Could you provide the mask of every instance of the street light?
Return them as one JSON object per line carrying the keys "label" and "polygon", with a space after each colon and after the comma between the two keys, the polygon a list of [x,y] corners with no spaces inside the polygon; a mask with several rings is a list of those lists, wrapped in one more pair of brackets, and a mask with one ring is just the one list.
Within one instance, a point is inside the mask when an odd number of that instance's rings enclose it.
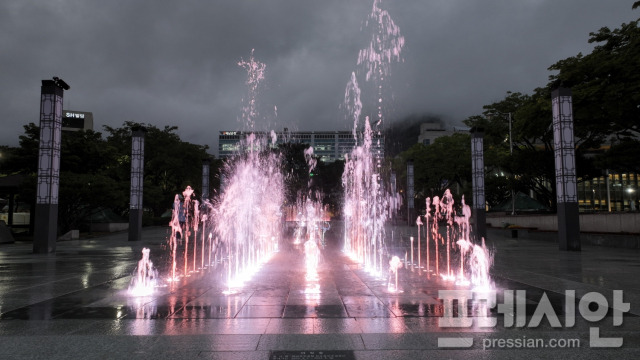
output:
{"label": "street light", "polygon": [[626,190],[628,194],[629,198],[629,205],[630,211],[636,211],[635,202],[633,199],[633,194],[635,191],[636,190],[631,187],[628,187]]}

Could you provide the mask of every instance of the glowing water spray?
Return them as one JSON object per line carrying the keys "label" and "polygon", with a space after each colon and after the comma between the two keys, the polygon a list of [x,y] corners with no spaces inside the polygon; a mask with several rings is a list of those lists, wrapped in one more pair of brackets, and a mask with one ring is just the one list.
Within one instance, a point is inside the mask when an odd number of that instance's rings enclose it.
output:
{"label": "glowing water spray", "polygon": [[377,93],[376,103],[377,111],[375,122],[377,131],[383,119],[383,84],[387,82],[390,75],[392,62],[398,62],[402,61],[401,52],[405,42],[404,36],[401,35],[400,30],[391,17],[388,11],[382,9],[381,4],[382,0],[374,0],[371,12],[365,22],[365,28],[369,29],[370,40],[368,46],[359,51],[357,64],[364,67],[367,81],[372,81],[376,87]]}
{"label": "glowing water spray", "polygon": [[265,78],[266,65],[265,64],[255,60],[254,55],[254,49],[252,49],[250,57],[248,61],[242,60],[238,62],[238,65],[247,71],[247,78],[246,83],[248,87],[248,95],[244,100],[244,104],[242,110],[242,118],[247,131],[255,131],[255,123],[258,116],[257,105],[258,88],[260,84]]}
{"label": "glowing water spray", "polygon": [[315,240],[310,239],[305,242],[304,247],[305,258],[306,276],[307,280],[313,279],[317,279],[318,275],[317,270],[319,262],[320,256],[320,250]]}
{"label": "glowing water spray", "polygon": [[421,248],[420,229],[421,225],[423,225],[422,221],[421,220],[421,216],[418,216],[416,220],[416,224],[418,228],[418,237],[417,241],[418,245],[418,271],[420,271],[421,267]]}
{"label": "glowing water spray", "polygon": [[398,287],[398,271],[403,265],[399,258],[397,256],[393,256],[389,262],[389,268],[390,272],[394,275],[395,279],[395,285],[392,285],[390,281],[388,285],[388,290],[391,292],[402,292]]}
{"label": "glowing water spray", "polygon": [[171,234],[169,240],[169,248],[171,252],[171,275],[168,281],[177,281],[178,279],[176,272],[177,264],[177,254],[178,242],[177,240],[178,236],[182,237],[182,227],[179,220],[180,218],[181,204],[180,200],[179,195],[176,194],[174,198],[173,208],[172,213],[172,218],[170,224],[171,230]]}
{"label": "glowing water spray", "polygon": [[158,274],[151,261],[149,256],[151,250],[147,248],[143,248],[142,253],[142,257],[139,261],[136,270],[129,287],[129,294],[135,296],[147,296],[153,294],[154,290],[157,285]]}
{"label": "glowing water spray", "polygon": [[[252,133],[247,136],[241,147],[241,151],[225,164],[223,171],[225,187],[213,209],[213,215],[217,221],[214,235],[225,248],[228,292],[233,292],[233,288],[239,286],[259,268],[277,249],[277,239],[281,239],[281,206],[284,202],[284,179],[280,170],[281,158],[269,149],[267,138]],[[266,65],[255,60],[252,50],[250,60],[237,63],[247,71],[247,81],[248,91],[243,109],[243,118],[244,128],[249,131],[255,131],[255,121],[258,117],[257,106],[257,97],[260,82],[264,79]]]}
{"label": "glowing water spray", "polygon": [[[452,193],[447,189],[441,202],[436,195],[433,199],[434,210],[431,216],[431,199],[426,199],[426,212],[427,226],[431,230],[427,232],[434,239],[435,247],[435,273],[446,281],[451,281],[458,285],[466,286],[471,285],[475,290],[482,291],[491,289],[493,285],[489,273],[492,263],[492,256],[482,239],[480,245],[473,243],[471,239],[469,221],[471,214],[470,208],[465,202],[463,196],[461,201],[462,211],[462,216],[456,216],[453,211],[454,203]],[[439,267],[440,261],[438,243],[444,243],[444,238],[440,231],[438,223],[440,219],[446,220],[447,225],[445,235],[447,239],[446,252],[446,273],[439,273]],[[451,268],[454,260],[450,255],[455,250],[459,250],[459,269],[456,274]],[[427,239],[427,268],[429,271],[429,243]],[[456,242],[450,243],[450,237],[458,238]],[[433,217],[433,221],[429,224],[429,219]]]}
{"label": "glowing water spray", "polygon": [[426,204],[425,223],[426,221],[425,227],[425,231],[426,253],[426,265],[427,275],[429,278],[431,270],[430,263],[430,255],[429,234],[430,232],[429,219],[431,216],[430,210],[431,208],[431,201],[430,197],[425,199]]}
{"label": "glowing water spray", "polygon": [[345,251],[369,271],[382,275],[387,264],[382,259],[386,256],[384,223],[397,207],[397,195],[388,189],[393,186],[385,186],[382,178],[380,128],[383,118],[384,93],[383,84],[387,83],[392,62],[401,60],[400,54],[404,43],[404,38],[386,10],[381,9],[381,0],[374,0],[372,10],[365,23],[365,27],[370,30],[371,37],[367,46],[359,51],[357,62],[359,70],[364,70],[366,82],[371,82],[376,88],[375,105],[375,116],[372,127],[369,116],[360,124],[360,117],[362,110],[361,91],[354,71],[346,87],[344,102],[348,120],[353,121],[353,135],[357,146],[345,158],[345,169],[342,177],[344,188],[345,240]]}

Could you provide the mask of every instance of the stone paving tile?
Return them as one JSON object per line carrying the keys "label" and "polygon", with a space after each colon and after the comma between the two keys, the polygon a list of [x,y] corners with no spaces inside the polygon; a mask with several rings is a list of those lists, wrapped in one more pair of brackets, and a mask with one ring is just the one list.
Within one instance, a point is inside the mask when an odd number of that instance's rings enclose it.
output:
{"label": "stone paving tile", "polygon": [[285,310],[285,305],[246,305],[234,316],[237,318],[281,318]]}
{"label": "stone paving tile", "polygon": [[154,345],[155,351],[182,349],[192,351],[251,351],[256,350],[263,335],[251,335],[245,334],[241,335],[229,334],[213,334],[211,335],[178,335],[158,337],[158,341]]}
{"label": "stone paving tile", "polygon": [[360,334],[279,334],[275,335],[271,334],[267,334],[261,336],[257,350],[360,350],[365,348]]}
{"label": "stone paving tile", "polygon": [[438,343],[437,338],[443,335],[433,333],[429,334],[421,333],[422,334],[408,333],[396,333],[392,334],[382,333],[367,333],[361,335],[366,349],[369,350],[376,350],[383,349],[387,350],[400,349],[438,349]]}
{"label": "stone paving tile", "polygon": [[342,318],[349,317],[343,305],[319,305],[315,306],[309,305],[287,305],[284,310],[283,318],[316,318],[320,317],[329,318]]}
{"label": "stone paving tile", "polygon": [[399,318],[396,317],[392,318],[357,318],[356,320],[362,331],[362,333],[406,333],[410,332],[404,321],[404,318]]}
{"label": "stone paving tile", "polygon": [[269,351],[230,351],[222,352],[204,351],[200,351],[197,356],[198,359],[219,360],[262,360],[269,359],[270,353]]}
{"label": "stone paving tile", "polygon": [[315,325],[315,319],[311,318],[307,318],[291,319],[288,318],[284,319],[271,319],[264,334],[313,334]]}
{"label": "stone paving tile", "polygon": [[233,318],[238,315],[242,308],[241,306],[235,305],[228,306],[226,305],[214,305],[210,306],[206,305],[186,305],[184,307],[162,312],[162,315],[168,315],[166,316],[158,316],[159,318],[166,317],[173,319],[210,319],[229,318]]}
{"label": "stone paving tile", "polygon": [[362,329],[358,323],[355,318],[344,318],[334,319],[322,318],[314,319],[314,334],[344,334],[349,333],[353,334],[358,333],[362,333]]}

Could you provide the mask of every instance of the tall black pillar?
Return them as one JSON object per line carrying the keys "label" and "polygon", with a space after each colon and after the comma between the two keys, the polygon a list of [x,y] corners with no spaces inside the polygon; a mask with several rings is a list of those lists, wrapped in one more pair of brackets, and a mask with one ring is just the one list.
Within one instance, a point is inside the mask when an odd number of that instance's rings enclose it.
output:
{"label": "tall black pillar", "polygon": [[209,186],[210,178],[210,165],[211,161],[209,158],[205,158],[204,160],[203,158],[202,171],[202,200],[203,202],[209,198],[209,190],[210,184]]}
{"label": "tall black pillar", "polygon": [[571,90],[566,88],[558,88],[552,91],[552,100],[554,143],[555,171],[556,177],[557,203],[559,250],[581,251],[580,239],[579,212],[577,194],[575,157],[575,145],[573,131],[572,96]]}
{"label": "tall black pillar", "polygon": [[143,175],[144,165],[144,144],[146,129],[142,127],[132,128],[132,145],[131,168],[131,186],[130,193],[129,226],[129,241],[137,241],[141,240],[143,205],[143,183],[144,179]]}
{"label": "tall black pillar", "polygon": [[408,225],[411,226],[415,224],[415,220],[414,195],[414,165],[413,160],[408,160],[407,163],[407,215]]}
{"label": "tall black pillar", "polygon": [[36,205],[35,206],[35,220],[33,246],[33,253],[54,253],[56,249],[58,208],[60,160],[61,128],[64,89],[68,90],[70,86],[55,76],[52,80],[42,80],[41,93],[40,128]]}
{"label": "tall black pillar", "polygon": [[479,128],[471,128],[471,144],[472,166],[472,196],[473,200],[472,209],[472,216],[474,219],[476,238],[486,238],[486,214],[485,209],[484,172],[483,145],[483,129]]}

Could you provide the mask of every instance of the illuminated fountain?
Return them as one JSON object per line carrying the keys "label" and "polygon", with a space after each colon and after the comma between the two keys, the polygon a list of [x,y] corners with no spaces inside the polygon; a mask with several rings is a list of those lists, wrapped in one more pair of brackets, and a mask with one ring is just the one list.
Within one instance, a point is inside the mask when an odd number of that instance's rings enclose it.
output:
{"label": "illuminated fountain", "polygon": [[357,147],[349,155],[345,156],[345,167],[342,179],[344,188],[345,216],[345,252],[357,261],[363,264],[366,270],[382,275],[385,266],[383,259],[384,241],[385,230],[384,225],[390,214],[389,197],[382,185],[376,164],[376,159],[371,150],[372,131],[367,117],[365,121],[364,144]]}
{"label": "illuminated fountain", "polygon": [[[184,216],[186,220],[183,231],[184,251],[184,271],[183,275],[188,277],[190,273],[197,272],[196,265],[197,239],[197,234],[200,221],[199,210],[199,204],[198,200],[192,198],[194,190],[188,185],[182,194],[184,198],[183,206]],[[189,262],[188,258],[189,250],[189,239],[193,236],[193,250],[192,261],[193,265],[192,270],[189,270]]]}
{"label": "illuminated fountain", "polygon": [[171,234],[169,240],[169,249],[171,253],[171,262],[170,266],[171,268],[169,280],[170,282],[177,281],[178,277],[176,272],[177,268],[178,236],[182,237],[182,227],[179,220],[180,218],[180,213],[182,210],[180,199],[178,194],[175,194],[174,201],[172,211],[172,218],[170,224],[171,230]]}
{"label": "illuminated fountain", "polygon": [[[281,157],[270,149],[267,138],[250,133],[235,156],[224,165],[223,174],[225,181],[224,187],[212,211],[216,225],[214,235],[224,248],[220,250],[226,259],[226,270],[227,292],[232,292],[238,287],[277,250],[277,241],[282,237],[281,220],[281,207],[284,202],[284,180],[281,170]],[[252,53],[250,60],[238,62],[247,72],[248,95],[243,111],[244,127],[250,131],[254,131],[257,115],[257,104],[256,100],[259,84],[264,78],[265,65],[255,60]]]}
{"label": "illuminated fountain", "polygon": [[372,11],[365,22],[365,27],[369,28],[371,37],[368,45],[359,52],[357,62],[359,69],[365,73],[365,78],[375,89],[375,117],[372,128],[370,119],[367,115],[362,125],[360,118],[363,106],[361,100],[361,90],[358,84],[356,72],[353,72],[345,90],[345,105],[348,119],[353,122],[353,135],[357,146],[345,158],[345,168],[342,179],[344,190],[345,251],[369,271],[381,276],[387,266],[385,250],[385,230],[384,225],[397,203],[396,197],[382,179],[380,132],[383,120],[384,91],[390,74],[391,62],[401,61],[400,53],[404,45],[404,38],[386,10],[381,9],[380,0],[374,0]]}
{"label": "illuminated fountain", "polygon": [[158,274],[151,261],[149,256],[151,250],[147,248],[143,248],[142,253],[142,257],[138,264],[128,290],[130,295],[137,296],[147,296],[153,294],[154,290],[158,284],[157,282],[158,278]]}
{"label": "illuminated fountain", "polygon": [[398,273],[399,269],[403,267],[403,264],[397,256],[393,256],[389,262],[389,270],[392,275],[389,279],[388,284],[388,291],[397,293],[402,292],[398,286]]}
{"label": "illuminated fountain", "polygon": [[305,242],[304,247],[305,258],[306,278],[308,280],[315,279],[316,281],[318,277],[318,273],[317,271],[320,258],[320,250],[315,240],[310,239]]}
{"label": "illuminated fountain", "polygon": [[[353,72],[345,90],[345,107],[348,119],[353,122],[353,136],[357,145],[350,154],[345,157],[345,168],[342,179],[344,187],[345,252],[374,274],[383,274],[388,262],[389,270],[398,277],[398,254],[389,254],[385,241],[385,222],[399,204],[393,181],[386,185],[381,164],[380,143],[374,144],[381,135],[380,129],[383,123],[383,105],[390,96],[386,90],[390,75],[392,63],[402,61],[401,54],[405,39],[387,11],[382,9],[380,0],[374,0],[373,7],[364,26],[370,30],[371,39],[368,46],[360,50],[357,63],[364,72],[366,82],[372,84],[375,92],[375,114],[373,120],[366,116],[363,124],[359,121],[363,110],[362,95],[356,72]],[[424,224],[420,216],[415,220],[418,227],[417,246],[418,274],[423,274],[421,228],[425,230],[426,265],[424,270],[429,278],[432,271],[431,242],[434,247],[435,274],[444,280],[464,285],[468,283],[476,287],[489,287],[491,283],[489,276],[491,257],[485,246],[472,243],[469,230],[470,209],[463,203],[463,217],[455,216],[454,201],[451,191],[446,190],[442,197],[426,198],[426,211]],[[414,255],[414,238],[410,236],[411,270],[415,270]],[[452,268],[456,251],[460,254],[458,275]],[[446,223],[443,234],[439,227],[440,220]],[[408,250],[404,255],[407,264]],[[444,268],[440,271],[441,261]],[[398,291],[397,284],[394,289]]]}
{"label": "illuminated fountain", "polygon": [[[283,236],[283,216],[285,177],[282,172],[282,157],[271,148],[279,140],[272,130],[269,136],[262,136],[256,131],[257,109],[257,93],[267,67],[254,59],[252,50],[250,59],[237,64],[247,71],[248,96],[244,100],[242,115],[246,136],[235,155],[224,164],[221,176],[223,188],[211,202],[205,199],[203,205],[198,202],[191,186],[182,193],[183,201],[177,194],[174,200],[169,245],[171,259],[169,280],[174,282],[210,267],[222,271],[227,294],[237,292],[242,285],[278,248],[278,242]],[[367,81],[373,83],[377,93],[375,115],[361,119],[363,107],[356,72],[352,73],[345,91],[345,104],[349,120],[353,122],[353,135],[356,146],[345,157],[345,166],[342,180],[344,187],[344,251],[370,272],[382,279],[389,273],[387,288],[390,292],[399,293],[398,274],[403,265],[397,254],[390,253],[387,247],[385,225],[401,202],[393,183],[383,171],[380,139],[383,116],[384,84],[388,80],[391,61],[399,61],[404,39],[386,11],[380,9],[380,0],[374,0],[373,10],[366,23],[375,28],[370,44],[358,54],[358,64],[365,72]],[[491,257],[485,246],[475,244],[470,240],[468,207],[463,203],[463,217],[455,216],[452,193],[448,189],[441,198],[426,199],[427,211],[424,221],[418,216],[417,257],[418,276],[431,275],[433,264],[438,278],[461,285],[485,288],[492,286],[489,276]],[[322,205],[321,194],[299,194],[294,211],[297,222],[296,242],[303,245],[306,275],[310,293],[319,291],[318,267],[324,245],[324,232],[330,228],[326,210]],[[155,281],[157,274],[153,271],[147,248],[138,266],[138,276],[134,278],[137,288],[148,289],[145,285]],[[316,165],[313,148],[309,146],[304,154],[311,173]],[[411,238],[411,268],[415,269],[413,239]],[[421,229],[425,231],[426,249],[422,247]],[[439,229],[439,221],[446,221],[446,229]],[[422,259],[427,260],[423,271]],[[429,251],[433,242],[435,252]]]}
{"label": "illuminated fountain", "polygon": [[[469,221],[471,214],[471,210],[462,197],[462,216],[456,216],[453,210],[454,206],[453,196],[447,188],[441,202],[436,195],[433,199],[433,210],[431,206],[431,199],[426,198],[426,216],[428,232],[435,244],[435,273],[444,280],[463,286],[471,285],[476,290],[487,290],[493,287],[489,272],[492,265],[493,257],[486,247],[483,238],[480,245],[474,243],[471,237]],[[457,272],[452,270],[454,259],[451,255],[451,251],[458,251],[460,256],[458,262],[459,269]],[[439,252],[439,243],[446,246],[446,258],[441,259]],[[430,267],[429,242],[427,236],[427,268],[428,274],[432,271]],[[446,272],[440,272],[440,263],[445,259]],[[440,229],[439,220],[446,220],[446,229]],[[451,238],[458,239],[452,242]],[[441,230],[445,231],[444,236]]]}

